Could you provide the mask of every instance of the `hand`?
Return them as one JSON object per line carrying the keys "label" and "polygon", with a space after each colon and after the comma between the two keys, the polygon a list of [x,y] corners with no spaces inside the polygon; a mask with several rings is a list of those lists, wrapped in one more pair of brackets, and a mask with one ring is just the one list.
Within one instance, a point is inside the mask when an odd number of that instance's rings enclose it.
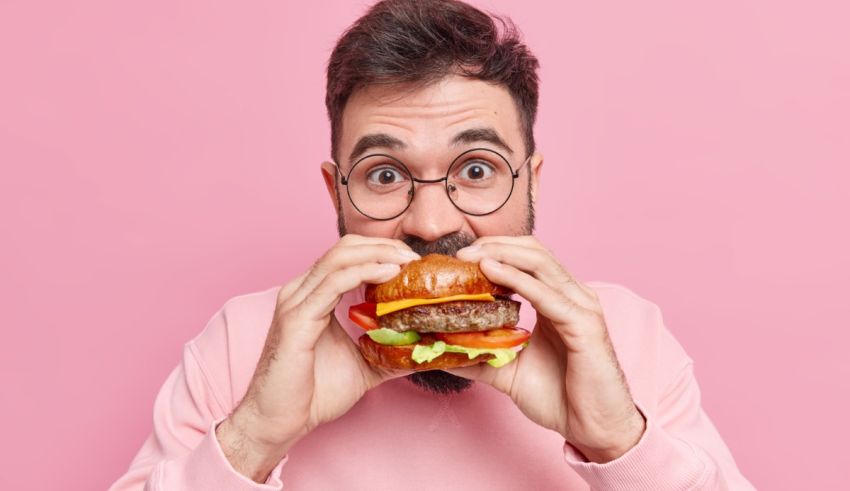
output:
{"label": "hand", "polygon": [[592,462],[606,462],[619,457],[636,444],[645,430],[645,420],[635,406],[610,340],[597,294],[571,276],[533,236],[518,237],[487,237],[479,239],[471,246],[458,252],[457,257],[469,261],[480,261],[480,268],[491,281],[508,287],[529,301],[537,312],[537,321],[528,346],[519,354],[515,362],[497,369],[485,364],[451,370],[454,374],[487,383],[510,396],[525,415],[538,424],[558,432]]}
{"label": "hand", "polygon": [[365,283],[386,282],[400,272],[400,265],[420,257],[402,242],[396,240],[346,235],[311,267],[308,272],[283,287],[279,292],[275,311],[262,354],[245,396],[231,416],[219,425],[216,432],[225,454],[236,470],[258,482],[264,482],[268,475],[296,441],[321,424],[336,419],[346,412],[370,389],[388,379],[406,375],[406,371],[391,371],[372,368],[362,357],[357,347],[335,318],[334,309],[343,294]]}

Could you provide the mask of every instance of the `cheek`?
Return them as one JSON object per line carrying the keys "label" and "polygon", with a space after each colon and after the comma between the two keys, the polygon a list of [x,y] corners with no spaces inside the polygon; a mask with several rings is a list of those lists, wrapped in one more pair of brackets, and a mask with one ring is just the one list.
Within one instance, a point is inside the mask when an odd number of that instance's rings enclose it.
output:
{"label": "cheek", "polygon": [[380,221],[367,218],[355,209],[348,199],[346,194],[341,195],[342,203],[343,216],[345,220],[346,231],[349,233],[366,236],[388,238],[397,238],[397,231],[400,218],[387,221]]}
{"label": "cheek", "polygon": [[521,193],[516,193],[503,207],[493,214],[481,217],[475,217],[469,216],[468,221],[472,229],[477,237],[500,235],[503,236],[516,236],[524,234],[525,226],[527,219],[527,195],[524,191]]}

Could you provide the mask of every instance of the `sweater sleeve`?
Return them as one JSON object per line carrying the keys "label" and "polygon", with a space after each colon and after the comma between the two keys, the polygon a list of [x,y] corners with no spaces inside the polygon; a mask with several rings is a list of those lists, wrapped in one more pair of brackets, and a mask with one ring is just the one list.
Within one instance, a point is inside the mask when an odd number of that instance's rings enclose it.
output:
{"label": "sweater sleeve", "polygon": [[110,491],[171,491],[186,490],[259,491],[282,490],[280,474],[286,458],[277,465],[265,483],[257,483],[235,471],[224,455],[215,435],[215,428],[227,415],[220,398],[214,391],[196,354],[194,345],[191,341],[185,346],[182,363],[172,371],[157,395],[154,406],[153,431],[141,448],[127,472],[110,487]]}
{"label": "sweater sleeve", "polygon": [[567,463],[596,491],[728,491],[754,491],[754,487],[740,473],[728,449],[700,404],[700,391],[690,362],[680,373],[672,386],[659,402],[655,411],[651,413],[637,400],[636,404],[646,420],[646,429],[636,446],[617,459],[603,464],[588,461],[578,450],[566,443],[564,449]]}

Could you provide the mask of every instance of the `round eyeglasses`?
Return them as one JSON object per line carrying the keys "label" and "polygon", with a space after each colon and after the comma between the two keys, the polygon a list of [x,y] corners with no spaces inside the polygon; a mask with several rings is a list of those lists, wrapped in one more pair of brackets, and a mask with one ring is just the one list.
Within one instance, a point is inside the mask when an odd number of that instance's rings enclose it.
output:
{"label": "round eyeglasses", "polygon": [[[398,159],[386,154],[371,154],[361,158],[354,163],[346,176],[342,176],[340,182],[345,186],[351,203],[360,213],[369,218],[382,221],[394,219],[404,213],[413,201],[416,183],[425,184],[445,183],[445,190],[452,204],[461,212],[474,216],[484,216],[494,213],[507,203],[513,191],[515,179],[519,177],[519,172],[530,160],[530,156],[514,171],[507,159],[497,152],[486,148],[473,148],[462,153],[452,161],[444,177],[437,179],[421,179],[413,177],[408,168]],[[338,172],[342,175],[342,170],[334,163]]]}

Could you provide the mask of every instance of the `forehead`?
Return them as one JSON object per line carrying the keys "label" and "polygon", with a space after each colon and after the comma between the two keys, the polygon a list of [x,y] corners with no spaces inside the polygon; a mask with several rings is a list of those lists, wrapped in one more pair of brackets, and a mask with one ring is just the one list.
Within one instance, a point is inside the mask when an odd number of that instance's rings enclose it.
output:
{"label": "forehead", "polygon": [[388,135],[404,143],[404,153],[414,155],[419,153],[430,155],[448,148],[457,134],[472,129],[491,129],[517,153],[523,152],[519,115],[513,99],[507,89],[499,85],[455,75],[450,75],[434,83],[419,87],[399,86],[370,86],[355,91],[349,99],[343,112],[340,139],[340,159],[346,160],[356,144],[363,136],[381,134]]}

